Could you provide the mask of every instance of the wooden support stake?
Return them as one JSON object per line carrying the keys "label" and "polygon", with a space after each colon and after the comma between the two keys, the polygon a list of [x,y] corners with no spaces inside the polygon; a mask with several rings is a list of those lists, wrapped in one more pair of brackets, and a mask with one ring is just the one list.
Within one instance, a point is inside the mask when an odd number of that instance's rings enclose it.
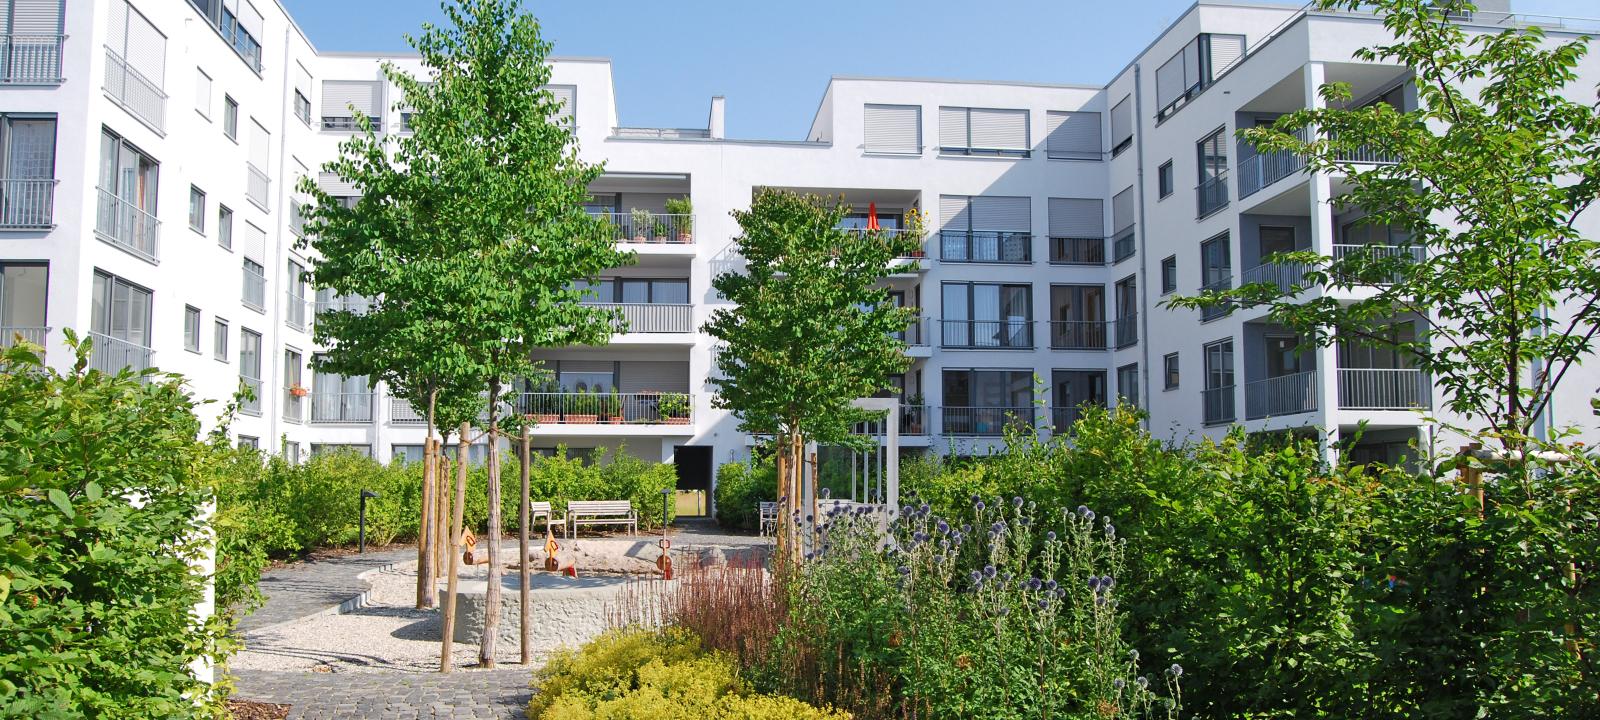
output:
{"label": "wooden support stake", "polygon": [[435,549],[433,545],[436,495],[434,491],[435,477],[433,462],[433,439],[431,435],[425,439],[423,458],[423,473],[417,542],[418,546],[418,570],[416,608],[420,609],[433,607],[435,578],[434,572],[433,553]]}
{"label": "wooden support stake", "polygon": [[530,601],[531,580],[528,559],[530,551],[530,475],[531,453],[531,428],[524,423],[522,429],[520,455],[520,472],[521,490],[519,522],[520,594],[520,617],[521,663],[525,665],[531,664],[531,624]]}
{"label": "wooden support stake", "polygon": [[463,515],[467,482],[470,425],[464,421],[459,428],[457,475],[450,542],[451,543],[447,581],[446,603],[443,609],[443,622],[440,672],[447,673],[452,670],[453,631],[456,618],[456,602],[458,591],[458,572],[462,549],[460,545],[462,528],[464,521]]}
{"label": "wooden support stake", "polygon": [[775,535],[775,557],[784,557],[786,528],[788,520],[788,506],[789,500],[786,488],[788,481],[786,460],[787,456],[787,448],[780,445],[777,449],[776,468],[777,492],[778,506],[777,511],[779,515],[773,528]]}
{"label": "wooden support stake", "polygon": [[1472,443],[1462,447],[1458,459],[1458,476],[1476,501],[1478,506],[1478,516],[1483,517],[1486,508],[1484,491],[1482,484],[1482,474],[1480,470],[1471,466],[1471,459],[1474,453],[1482,448],[1481,443]]}

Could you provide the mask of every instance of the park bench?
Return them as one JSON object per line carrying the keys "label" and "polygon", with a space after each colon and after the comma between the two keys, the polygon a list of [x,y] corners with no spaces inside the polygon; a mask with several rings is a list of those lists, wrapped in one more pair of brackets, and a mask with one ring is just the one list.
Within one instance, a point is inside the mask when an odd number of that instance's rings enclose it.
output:
{"label": "park bench", "polygon": [[[531,501],[529,504],[529,528],[530,532],[537,526],[541,515],[548,529],[553,529],[553,512],[550,501]],[[564,538],[566,535],[566,528],[564,522],[562,528]]]}
{"label": "park bench", "polygon": [[770,532],[775,534],[778,515],[778,503],[771,501],[761,501],[758,506],[758,514],[759,524],[758,528],[759,534],[765,536]]}
{"label": "park bench", "polygon": [[626,525],[633,534],[637,534],[637,516],[628,500],[606,500],[604,501],[569,501],[563,523],[568,526],[572,537],[576,537],[579,524],[602,525]]}

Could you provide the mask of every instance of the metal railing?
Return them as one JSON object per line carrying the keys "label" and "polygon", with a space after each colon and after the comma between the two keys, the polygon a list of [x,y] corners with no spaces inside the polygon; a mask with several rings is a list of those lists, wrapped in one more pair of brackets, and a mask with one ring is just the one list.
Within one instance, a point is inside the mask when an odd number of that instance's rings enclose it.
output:
{"label": "metal railing", "polygon": [[51,178],[42,179],[20,178],[0,178],[0,228],[15,229],[47,229],[53,227],[53,194],[58,181]]}
{"label": "metal railing", "polygon": [[1339,382],[1338,393],[1340,409],[1365,410],[1399,410],[1431,407],[1431,387],[1425,375],[1418,369],[1394,369],[1338,368]]}
{"label": "metal railing", "polygon": [[117,373],[126,367],[137,373],[153,367],[153,349],[141,346],[97,332],[90,332],[93,343],[93,348],[90,364],[91,368],[107,373]]}
{"label": "metal railing", "polygon": [[426,424],[426,417],[414,409],[409,400],[397,397],[389,397],[389,425],[415,425],[420,426]]}
{"label": "metal railing", "polygon": [[240,375],[240,384],[250,390],[249,396],[240,400],[239,410],[242,414],[260,417],[262,413],[263,392],[263,384],[261,379]]}
{"label": "metal railing", "polygon": [[306,326],[307,302],[304,298],[289,291],[286,295],[285,322],[291,327],[297,330],[304,330]]}
{"label": "metal railing", "polygon": [[1106,250],[1107,240],[1103,237],[1088,238],[1055,236],[1049,236],[1050,253],[1049,261],[1054,264],[1081,265],[1104,265],[1106,261]]}
{"label": "metal railing", "polygon": [[1031,247],[1032,243],[1032,233],[995,231],[941,231],[940,236],[941,253],[940,261],[947,262],[996,263],[1032,263]]}
{"label": "metal railing", "polygon": [[1024,432],[1032,431],[1035,426],[1037,408],[1030,405],[1001,407],[946,406],[941,408],[941,428],[944,435],[987,436],[1001,436],[1008,426]]}
{"label": "metal railing", "polygon": [[1245,384],[1246,419],[1256,419],[1317,411],[1317,374],[1315,370],[1301,372],[1249,382]]}
{"label": "metal railing", "polygon": [[[901,260],[924,259],[926,255],[926,250],[924,242],[925,237],[916,238],[918,247],[909,254],[900,256]],[[911,230],[904,228],[881,228],[874,231],[884,237],[897,237],[911,234]],[[868,229],[859,227],[837,228],[858,235],[867,233]]]}
{"label": "metal railing", "polygon": [[305,234],[305,225],[306,221],[305,214],[307,205],[291,198],[290,203],[291,214],[289,220],[289,226],[292,233],[298,237],[303,237]]}
{"label": "metal railing", "polygon": [[1032,320],[940,320],[941,330],[941,347],[949,348],[986,349],[1030,349],[1034,347]]}
{"label": "metal railing", "polygon": [[531,417],[540,424],[688,424],[693,420],[694,395],[686,393],[581,393],[535,392],[513,396],[511,412]]}
{"label": "metal railing", "polygon": [[[322,116],[321,121],[322,130],[339,131],[361,131],[362,127],[353,116]],[[381,116],[368,116],[373,132],[383,132],[383,121]]]}
{"label": "metal railing", "polygon": [[1107,348],[1109,322],[1102,320],[1097,321],[1049,321],[1050,333],[1050,347],[1054,349],[1075,350],[1103,350]]}
{"label": "metal railing", "polygon": [[1203,421],[1206,425],[1213,425],[1233,422],[1236,418],[1235,399],[1235,386],[1230,384],[1222,387],[1202,389]]}
{"label": "metal railing", "polygon": [[158,85],[135,70],[115,51],[107,46],[104,85],[105,92],[127,110],[159,132],[164,132],[166,95]]}
{"label": "metal railing", "polygon": [[283,420],[300,425],[304,420],[305,395],[297,394],[294,387],[285,387],[283,397]]}
{"label": "metal railing", "polygon": [[890,334],[895,338],[904,342],[909,346],[916,347],[924,347],[930,345],[931,338],[927,331],[927,318],[918,317],[912,320],[905,331]]}
{"label": "metal railing", "polygon": [[103,188],[98,188],[98,205],[96,233],[102,240],[129,250],[138,255],[152,261],[158,260],[160,222],[155,215],[140,208]]}
{"label": "metal railing", "polygon": [[61,72],[64,35],[5,34],[0,36],[0,84],[25,85],[53,85],[65,82]]}
{"label": "metal railing", "polygon": [[[1305,168],[1305,157],[1286,150],[1259,152],[1252,143],[1241,139],[1238,143],[1239,198],[1245,198],[1266,187]],[[1302,128],[1293,134],[1298,140],[1305,141],[1306,131]]]}
{"label": "metal railing", "polygon": [[1377,150],[1365,145],[1362,145],[1352,150],[1341,151],[1335,154],[1338,161],[1356,164],[1395,164],[1399,162],[1399,156],[1391,152]]}
{"label": "metal railing", "polygon": [[690,333],[694,331],[692,320],[692,305],[684,304],[642,303],[607,303],[587,302],[583,304],[589,307],[620,311],[621,317],[613,324],[617,333]]}
{"label": "metal railing", "polygon": [[1138,313],[1134,312],[1118,318],[1114,321],[1116,344],[1117,349],[1127,348],[1138,343]]}
{"label": "metal railing", "polygon": [[329,300],[318,301],[314,303],[314,312],[318,313],[334,311],[344,311],[359,314],[367,312],[371,306],[371,302],[366,298],[358,296],[349,296],[347,297],[339,297]]}
{"label": "metal railing", "polygon": [[0,350],[11,348],[16,344],[19,335],[23,341],[44,347],[50,328],[34,326],[0,326]]}
{"label": "metal railing", "polygon": [[[1420,246],[1401,246],[1378,244],[1334,244],[1333,249],[1333,258],[1336,263],[1351,261],[1359,263],[1373,263],[1388,262],[1397,258],[1402,261],[1421,262],[1425,259],[1425,249]],[[1376,284],[1391,284],[1400,280],[1402,275],[1398,272],[1391,272],[1376,280]],[[1345,275],[1342,279],[1351,280],[1361,279]]]}
{"label": "metal railing", "polygon": [[[1231,302],[1221,302],[1204,306],[1201,311],[1202,322],[1208,322],[1226,316],[1231,313],[1233,306]],[[1224,292],[1232,289],[1231,269],[1227,269],[1229,275],[1213,282],[1204,285],[1200,288],[1200,292]]]}
{"label": "metal railing", "polygon": [[1269,262],[1258,265],[1243,272],[1241,276],[1241,285],[1264,283],[1272,285],[1281,292],[1288,293],[1296,286],[1304,283],[1304,274],[1311,269],[1307,264],[1298,262],[1286,263],[1277,263]]}
{"label": "metal railing", "polygon": [[667,139],[706,139],[710,137],[709,129],[689,128],[649,128],[627,127],[612,127],[612,136],[620,138]]}
{"label": "metal railing", "polygon": [[254,271],[248,267],[243,267],[242,272],[242,293],[241,300],[246,306],[259,312],[265,312],[266,286],[266,278],[261,274]]}
{"label": "metal railing", "polygon": [[1136,236],[1132,228],[1127,228],[1120,234],[1116,236],[1113,242],[1113,264],[1118,263],[1132,257],[1136,251]]}
{"label": "metal railing", "polygon": [[1069,433],[1082,414],[1082,408],[1077,406],[1071,407],[1051,407],[1051,430],[1056,434],[1065,434]]}
{"label": "metal railing", "polygon": [[900,426],[899,431],[901,435],[918,436],[925,436],[931,433],[929,409],[927,405],[902,405],[901,410]]}
{"label": "metal railing", "polygon": [[369,392],[351,393],[326,393],[314,392],[310,395],[311,401],[311,423],[352,424],[368,423],[372,421],[373,393]]}
{"label": "metal railing", "polygon": [[270,179],[264,171],[247,162],[247,199],[263,211],[271,212],[268,203],[268,196],[270,188]]}
{"label": "metal railing", "polygon": [[1197,217],[1204,218],[1227,206],[1229,202],[1227,171],[1223,171],[1212,177],[1205,179],[1196,187],[1197,199]]}
{"label": "metal railing", "polygon": [[693,244],[694,215],[683,214],[602,212],[594,212],[590,215],[605,220],[612,229],[613,240],[620,243]]}

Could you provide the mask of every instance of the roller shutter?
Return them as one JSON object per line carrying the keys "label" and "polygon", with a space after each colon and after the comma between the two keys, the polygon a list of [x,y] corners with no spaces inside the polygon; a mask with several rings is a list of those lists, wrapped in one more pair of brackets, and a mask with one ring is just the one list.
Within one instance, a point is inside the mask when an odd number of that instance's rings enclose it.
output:
{"label": "roller shutter", "polygon": [[1095,238],[1104,237],[1104,201],[1100,199],[1072,198],[1049,198],[1048,203],[1050,236],[1055,237],[1078,238]]}
{"label": "roller shutter", "polygon": [[904,154],[921,154],[921,107],[913,105],[870,105],[865,105],[864,134],[864,150],[869,153]]}
{"label": "roller shutter", "polygon": [[1101,114],[1097,112],[1081,112],[1047,111],[1047,157],[1061,159],[1075,159],[1096,160],[1101,158],[1102,146],[1101,134],[1102,126]]}

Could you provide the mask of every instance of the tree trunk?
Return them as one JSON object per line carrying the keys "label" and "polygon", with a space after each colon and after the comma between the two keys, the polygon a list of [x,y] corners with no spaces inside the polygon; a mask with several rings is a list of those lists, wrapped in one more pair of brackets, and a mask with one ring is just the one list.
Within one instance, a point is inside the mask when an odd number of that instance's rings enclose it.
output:
{"label": "tree trunk", "polygon": [[445,575],[449,544],[448,540],[453,492],[452,478],[445,448],[449,445],[447,433],[441,431],[439,440],[435,445],[436,452],[434,457],[436,486],[436,515],[434,527],[434,543],[435,551],[433,559],[435,577],[439,578]]}
{"label": "tree trunk", "polygon": [[491,381],[489,385],[489,407],[487,467],[487,492],[488,512],[486,539],[488,560],[487,583],[484,601],[485,612],[479,652],[479,666],[488,669],[494,668],[502,597],[501,587],[502,571],[500,556],[500,543],[502,531],[500,477],[500,458],[498,442],[498,401],[500,386],[499,381]]}
{"label": "tree trunk", "polygon": [[427,426],[424,446],[421,512],[418,530],[418,578],[416,607],[420,609],[433,607],[435,603],[435,555],[438,549],[435,544],[438,495],[436,491],[437,479],[434,462],[435,447],[434,439],[435,410],[437,391],[431,390],[428,397]]}
{"label": "tree trunk", "polygon": [[776,480],[777,514],[773,529],[775,536],[775,558],[785,558],[788,510],[789,497],[786,490],[788,482],[787,471],[787,438],[779,437],[778,441],[776,463]]}
{"label": "tree trunk", "polygon": [[457,480],[454,496],[453,521],[448,545],[450,549],[447,580],[447,595],[443,615],[441,658],[441,672],[448,673],[452,668],[453,636],[458,585],[458,572],[461,553],[461,542],[465,496],[467,484],[466,470],[468,466],[469,439],[470,425],[464,421],[459,428]]}
{"label": "tree trunk", "polygon": [[520,601],[520,636],[521,662],[524,666],[531,664],[531,638],[530,597],[531,583],[529,563],[530,541],[530,475],[531,453],[531,428],[525,423],[522,428],[520,460],[520,470],[521,492],[519,517]]}

